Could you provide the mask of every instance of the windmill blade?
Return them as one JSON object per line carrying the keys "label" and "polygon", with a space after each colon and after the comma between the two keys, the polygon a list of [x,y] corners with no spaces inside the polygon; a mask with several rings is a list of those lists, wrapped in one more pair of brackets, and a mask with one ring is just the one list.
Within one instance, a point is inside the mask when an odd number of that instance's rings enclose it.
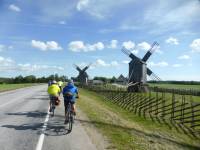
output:
{"label": "windmill blade", "polygon": [[79,66],[78,66],[75,64],[72,65],[80,72],[82,71]]}
{"label": "windmill blade", "polygon": [[91,63],[88,65],[83,69],[81,70],[84,72],[93,64]]}
{"label": "windmill blade", "polygon": [[124,47],[123,47],[121,51],[128,56],[134,60],[141,61],[141,59],[136,56]]}
{"label": "windmill blade", "polygon": [[142,61],[146,62],[149,58],[151,55],[156,49],[159,45],[157,42],[154,42],[151,46],[151,48],[150,48],[142,59]]}
{"label": "windmill blade", "polygon": [[152,72],[148,67],[147,70],[147,74],[153,79],[158,81],[162,81],[161,80],[154,72],[153,74],[153,70]]}

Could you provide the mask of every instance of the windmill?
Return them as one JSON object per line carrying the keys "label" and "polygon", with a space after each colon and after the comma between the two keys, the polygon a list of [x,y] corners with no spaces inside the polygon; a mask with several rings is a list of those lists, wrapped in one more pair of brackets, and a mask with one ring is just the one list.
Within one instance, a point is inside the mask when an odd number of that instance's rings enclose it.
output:
{"label": "windmill", "polygon": [[86,71],[90,66],[91,64],[88,65],[82,69],[78,66],[75,64],[74,65],[74,66],[79,73],[78,77],[77,75],[77,80],[82,84],[86,84],[87,86],[88,82],[88,75]]}
{"label": "windmill", "polygon": [[157,76],[148,68],[146,63],[149,58],[159,44],[156,42],[154,42],[151,46],[151,47],[147,52],[142,59],[139,58],[132,53],[130,51],[123,47],[122,50],[123,53],[127,55],[132,59],[129,63],[129,74],[128,87],[128,91],[140,92],[144,92],[148,91],[148,88],[146,83],[147,79],[147,75],[148,75],[154,80],[159,80],[161,79]]}

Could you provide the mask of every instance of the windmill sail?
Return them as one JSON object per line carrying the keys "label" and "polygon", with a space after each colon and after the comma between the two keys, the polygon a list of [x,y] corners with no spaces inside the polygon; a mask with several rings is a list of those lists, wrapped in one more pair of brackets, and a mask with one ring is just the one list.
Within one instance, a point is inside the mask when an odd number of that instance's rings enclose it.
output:
{"label": "windmill sail", "polygon": [[143,58],[142,61],[146,62],[149,58],[151,55],[156,49],[159,44],[156,42],[154,42],[151,47],[147,52]]}
{"label": "windmill sail", "polygon": [[78,66],[75,64],[72,65],[80,72],[82,71],[79,66]]}
{"label": "windmill sail", "polygon": [[148,68],[147,69],[147,74],[154,80],[161,81],[161,79],[154,73]]}
{"label": "windmill sail", "polygon": [[84,73],[91,65],[91,63],[84,68],[82,70]]}
{"label": "windmill sail", "polygon": [[122,52],[134,60],[142,61],[139,59],[141,58],[139,58],[132,53],[124,47],[122,48]]}

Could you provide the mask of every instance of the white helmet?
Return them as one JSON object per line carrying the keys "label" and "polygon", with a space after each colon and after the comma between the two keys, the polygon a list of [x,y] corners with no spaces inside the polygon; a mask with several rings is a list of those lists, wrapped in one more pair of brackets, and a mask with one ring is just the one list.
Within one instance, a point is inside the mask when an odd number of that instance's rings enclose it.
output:
{"label": "white helmet", "polygon": [[57,83],[54,79],[52,82],[52,84],[56,84]]}

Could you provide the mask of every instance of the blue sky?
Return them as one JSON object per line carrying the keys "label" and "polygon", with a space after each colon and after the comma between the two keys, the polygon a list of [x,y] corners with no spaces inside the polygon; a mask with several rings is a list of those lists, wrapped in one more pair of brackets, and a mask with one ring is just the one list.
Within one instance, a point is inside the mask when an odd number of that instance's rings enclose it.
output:
{"label": "blue sky", "polygon": [[0,77],[11,77],[19,75],[28,75],[33,74],[37,76],[47,76],[54,73],[58,73],[60,75],[77,76],[78,72],[74,69],[73,64],[82,66],[92,63],[88,73],[91,78],[95,76],[104,76],[109,77],[123,75],[128,76],[128,63],[130,60],[126,55],[121,52],[121,48],[124,46],[137,56],[142,57],[150,47],[154,40],[158,42],[159,46],[147,62],[148,67],[163,80],[200,80],[200,0],[166,0],[157,0],[153,1],[145,0],[138,1],[138,0],[68,0],[39,0],[35,1],[31,0],[0,0]]}

